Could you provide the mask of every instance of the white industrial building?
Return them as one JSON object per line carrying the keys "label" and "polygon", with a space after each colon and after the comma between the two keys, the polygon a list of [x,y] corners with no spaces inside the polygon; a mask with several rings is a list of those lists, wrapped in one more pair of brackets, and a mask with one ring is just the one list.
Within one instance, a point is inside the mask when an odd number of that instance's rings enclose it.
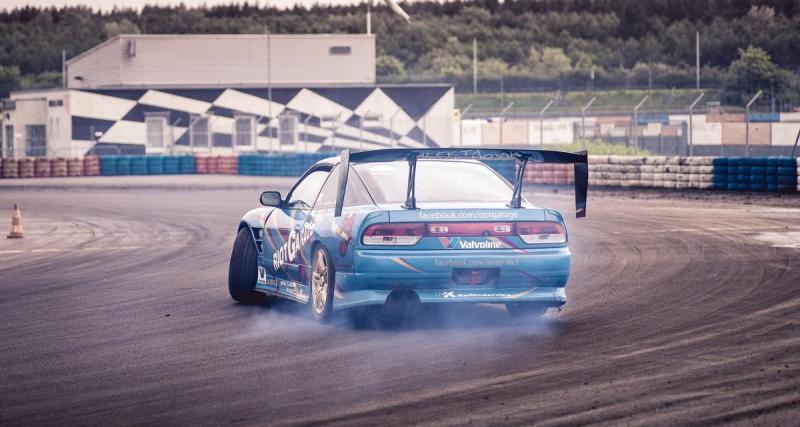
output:
{"label": "white industrial building", "polygon": [[65,88],[14,92],[2,105],[2,153],[4,157],[40,156],[57,157],[82,155],[90,151],[133,153],[258,151],[263,152],[335,150],[341,148],[363,149],[388,147],[447,146],[453,143],[454,93],[450,85],[375,85],[375,39],[373,34],[260,35],[120,35],[71,59],[65,63]]}

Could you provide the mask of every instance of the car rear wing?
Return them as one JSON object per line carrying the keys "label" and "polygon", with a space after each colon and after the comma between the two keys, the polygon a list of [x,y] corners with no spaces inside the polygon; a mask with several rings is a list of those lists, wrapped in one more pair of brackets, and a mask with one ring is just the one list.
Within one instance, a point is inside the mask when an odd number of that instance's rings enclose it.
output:
{"label": "car rear wing", "polygon": [[409,149],[386,149],[351,153],[345,149],[341,154],[342,171],[339,176],[339,185],[335,209],[335,215],[340,217],[342,208],[350,163],[361,163],[403,161],[409,161],[409,172],[406,196],[405,209],[416,209],[415,186],[416,162],[420,159],[451,160],[460,159],[518,161],[518,166],[511,200],[508,206],[512,208],[521,208],[522,188],[525,168],[528,162],[545,163],[574,164],[576,211],[576,218],[585,217],[588,187],[588,157],[586,151],[576,153],[546,150],[537,150],[490,148],[413,148]]}

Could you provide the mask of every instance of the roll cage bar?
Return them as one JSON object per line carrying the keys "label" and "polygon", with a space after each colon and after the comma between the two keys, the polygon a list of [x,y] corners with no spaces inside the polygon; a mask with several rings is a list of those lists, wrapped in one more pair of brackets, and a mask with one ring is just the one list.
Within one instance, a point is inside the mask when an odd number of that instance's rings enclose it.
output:
{"label": "roll cage bar", "polygon": [[341,151],[340,163],[344,166],[339,176],[338,190],[335,208],[335,217],[341,216],[350,163],[390,162],[406,160],[409,165],[409,171],[405,203],[401,206],[405,209],[416,209],[415,186],[416,164],[418,159],[450,160],[457,159],[490,160],[516,160],[518,165],[512,196],[508,206],[512,208],[521,208],[523,179],[525,168],[528,162],[565,164],[574,163],[575,181],[576,217],[585,217],[588,187],[588,157],[586,151],[574,153],[549,150],[538,150],[483,148],[420,148],[416,149],[385,149],[352,153],[348,150]]}

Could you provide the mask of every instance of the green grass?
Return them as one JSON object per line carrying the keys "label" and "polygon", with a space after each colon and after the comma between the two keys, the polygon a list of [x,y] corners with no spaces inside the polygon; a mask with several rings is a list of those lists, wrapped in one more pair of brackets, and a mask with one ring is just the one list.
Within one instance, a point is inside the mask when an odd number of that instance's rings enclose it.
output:
{"label": "green grass", "polygon": [[589,155],[637,155],[642,156],[653,155],[653,153],[641,149],[637,150],[632,146],[627,146],[624,144],[615,144],[597,141],[587,141],[585,145],[581,141],[570,144],[548,145],[541,146],[544,149],[551,150],[575,152],[585,150],[587,150]]}
{"label": "green grass", "polygon": [[[455,100],[456,108],[462,110],[471,104],[470,113],[497,113],[502,109],[501,105],[513,102],[513,107],[509,110],[509,114],[518,113],[537,113],[550,99],[559,98],[548,110],[549,114],[559,113],[564,114],[579,114],[582,107],[593,97],[597,98],[593,105],[588,111],[592,113],[603,112],[624,112],[629,114],[645,95],[650,95],[649,100],[645,102],[640,111],[645,112],[649,110],[657,111],[686,109],[694,100],[699,95],[700,91],[687,89],[673,90],[660,89],[651,91],[643,90],[618,90],[585,92],[540,92],[506,93],[502,95],[498,93],[456,93]],[[718,100],[718,91],[714,89],[703,89],[705,96],[698,107],[704,107],[706,102]]]}

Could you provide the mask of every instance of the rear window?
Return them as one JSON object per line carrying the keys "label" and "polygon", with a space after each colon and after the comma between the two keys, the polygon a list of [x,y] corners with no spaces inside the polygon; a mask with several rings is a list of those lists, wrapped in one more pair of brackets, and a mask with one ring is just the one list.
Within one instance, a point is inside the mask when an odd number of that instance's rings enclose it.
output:
{"label": "rear window", "polygon": [[[512,194],[512,188],[487,166],[481,163],[457,161],[442,161],[420,160],[417,164],[415,192],[418,203],[431,202],[483,202],[510,201]],[[355,165],[356,170],[363,180],[374,200],[378,203],[405,202],[408,177],[408,162],[402,162],[368,163]]]}

